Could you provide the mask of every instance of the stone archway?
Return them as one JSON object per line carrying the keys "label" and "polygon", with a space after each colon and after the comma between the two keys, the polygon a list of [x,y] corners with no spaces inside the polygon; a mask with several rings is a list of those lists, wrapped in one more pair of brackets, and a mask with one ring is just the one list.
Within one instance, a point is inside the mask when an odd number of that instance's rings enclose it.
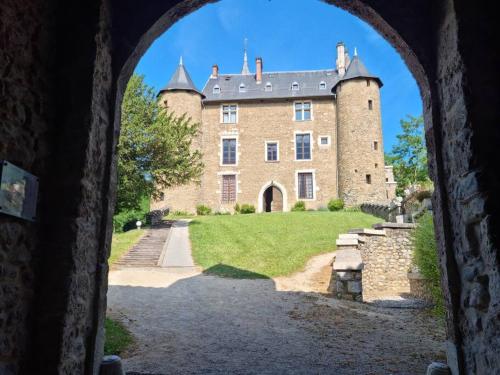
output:
{"label": "stone archway", "polygon": [[[13,1],[2,5],[2,32],[11,36],[0,41],[0,56],[6,67],[1,83],[4,102],[0,158],[8,159],[39,176],[41,180],[39,222],[34,224],[0,218],[0,248],[8,274],[1,284],[12,302],[5,310],[14,319],[8,329],[1,327],[9,349],[0,361],[0,366],[30,373],[97,373],[102,351],[103,320],[106,304],[107,259],[111,237],[111,219],[115,186],[115,149],[119,128],[119,107],[126,83],[139,59],[156,37],[182,17],[211,1],[207,0],[186,0],[138,2],[133,0],[93,0],[77,3],[49,1]],[[500,246],[500,199],[494,194],[500,184],[495,161],[500,137],[497,121],[500,117],[499,34],[493,2],[484,2],[479,5],[459,0],[409,0],[402,5],[399,0],[327,0],[368,22],[398,50],[417,80],[423,99],[430,168],[436,188],[434,199],[436,228],[447,308],[448,360],[455,374],[494,373],[500,369],[500,357],[496,343],[499,332],[500,271],[498,267],[498,250]]]}
{"label": "stone archway", "polygon": [[[263,185],[259,192],[258,199],[257,211],[260,212],[282,211],[284,212],[288,211],[288,196],[287,191],[283,185],[275,181],[269,181]],[[272,203],[270,203],[274,201],[274,207]]]}

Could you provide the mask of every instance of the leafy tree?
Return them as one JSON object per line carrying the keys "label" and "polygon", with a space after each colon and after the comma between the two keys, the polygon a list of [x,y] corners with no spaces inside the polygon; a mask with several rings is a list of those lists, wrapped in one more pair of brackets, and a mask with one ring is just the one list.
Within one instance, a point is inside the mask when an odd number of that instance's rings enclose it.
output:
{"label": "leafy tree", "polygon": [[397,194],[402,195],[405,188],[415,184],[430,184],[427,162],[427,153],[425,141],[423,116],[415,117],[407,114],[407,119],[400,121],[402,133],[397,136],[397,142],[393,147],[391,153],[385,156],[387,164],[394,166],[394,172],[397,183]]}
{"label": "leafy tree", "polygon": [[201,153],[192,147],[192,141],[199,133],[199,124],[193,122],[186,116],[177,117],[158,105],[154,89],[145,83],[143,76],[133,75],[128,84],[122,104],[121,131],[118,147],[118,184],[116,212],[139,209],[141,199],[145,196],[158,198],[162,189],[187,183],[191,181],[197,181],[201,175],[203,168],[201,160]]}

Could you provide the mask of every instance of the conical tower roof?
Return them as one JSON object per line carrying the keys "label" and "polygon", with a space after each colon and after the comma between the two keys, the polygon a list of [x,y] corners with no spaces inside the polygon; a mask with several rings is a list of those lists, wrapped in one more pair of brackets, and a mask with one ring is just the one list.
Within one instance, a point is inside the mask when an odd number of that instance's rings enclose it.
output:
{"label": "conical tower roof", "polygon": [[383,85],[383,84],[380,78],[370,73],[361,60],[357,54],[356,49],[354,55],[347,69],[345,74],[338,82],[344,81],[356,78],[371,78],[377,81],[380,87]]}
{"label": "conical tower roof", "polygon": [[173,91],[177,90],[192,91],[197,93],[203,96],[203,94],[199,91],[197,89],[187,71],[184,66],[183,61],[181,57],[177,68],[172,77],[168,83],[164,88],[160,90],[160,93],[167,91]]}

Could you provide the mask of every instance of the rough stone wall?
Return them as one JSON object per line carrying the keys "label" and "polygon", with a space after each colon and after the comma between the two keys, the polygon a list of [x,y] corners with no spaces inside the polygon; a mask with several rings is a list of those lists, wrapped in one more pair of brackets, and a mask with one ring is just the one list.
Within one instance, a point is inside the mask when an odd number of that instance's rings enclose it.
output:
{"label": "rough stone wall", "polygon": [[[375,80],[369,80],[371,86],[367,86],[367,79],[354,79],[339,83],[336,88],[337,98],[338,128],[338,165],[339,195],[345,202],[349,206],[357,205],[365,202],[375,202],[380,203],[388,201],[386,190],[383,147],[380,106],[380,98],[379,87]],[[373,109],[369,111],[368,104],[369,99],[373,104]],[[367,183],[366,175],[371,175],[371,184]],[[374,142],[378,143],[375,151]]]}
{"label": "rough stone wall", "polygon": [[[173,211],[182,211],[192,213],[196,213],[196,205],[201,203],[201,186],[196,181],[188,184],[163,190],[164,198],[156,201],[151,201],[151,210],[169,208]],[[202,109],[201,96],[195,92],[175,90],[163,92],[159,100],[160,105],[167,106],[167,110],[174,112],[176,116],[180,116],[185,115],[190,118],[193,122],[202,124]],[[200,135],[194,139],[192,145],[193,149],[201,150],[201,132]]]}
{"label": "rough stone wall", "polygon": [[385,229],[386,235],[384,236],[377,235],[357,234],[361,239],[359,246],[364,266],[363,271],[363,300],[367,301],[388,296],[394,296],[410,294],[410,282],[408,275],[412,265],[413,247],[411,241],[411,232],[414,226],[411,224],[382,224],[375,229]]}
{"label": "rough stone wall", "polygon": [[[313,120],[309,121],[294,121],[293,100],[288,100],[262,103],[258,102],[241,102],[238,106],[238,124],[221,124],[220,104],[205,104],[203,114],[202,151],[204,155],[205,170],[202,182],[202,203],[209,205],[214,210],[231,211],[235,203],[221,204],[221,182],[223,173],[233,173],[237,175],[237,202],[241,204],[253,204],[258,210],[263,208],[259,204],[259,193],[272,182],[284,187],[284,208],[289,210],[297,200],[296,181],[296,172],[302,170],[314,170],[316,200],[306,200],[306,208],[316,208],[326,205],[329,199],[336,197],[336,158],[335,107],[332,100],[324,99],[312,99]],[[221,166],[221,136],[238,136],[238,164],[234,166]],[[312,131],[312,161],[295,161],[295,132]],[[279,162],[265,162],[265,141],[279,141]],[[319,147],[319,136],[331,136],[331,145],[327,147]]]}
{"label": "rough stone wall", "polygon": [[[50,37],[52,26],[53,11],[51,2],[11,0],[2,2],[0,14],[0,160],[7,160],[40,178],[39,202],[44,198],[47,187],[45,183],[48,177],[48,170],[53,114],[51,98],[51,69],[53,61],[50,52],[53,47]],[[41,254],[38,224],[0,214],[0,374],[16,374],[25,369],[32,352],[33,307],[36,296],[38,263]],[[42,204],[38,204],[39,221],[44,208]]]}

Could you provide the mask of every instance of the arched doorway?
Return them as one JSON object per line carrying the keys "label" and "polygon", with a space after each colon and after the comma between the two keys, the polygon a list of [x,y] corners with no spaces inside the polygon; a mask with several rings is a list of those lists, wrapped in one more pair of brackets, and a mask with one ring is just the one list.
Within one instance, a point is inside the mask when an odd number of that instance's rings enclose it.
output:
{"label": "arched doorway", "polygon": [[288,211],[288,195],[285,187],[281,184],[275,181],[269,181],[263,185],[258,195],[258,199],[257,212],[275,212],[282,211],[284,212]]}
{"label": "arched doorway", "polygon": [[263,212],[276,212],[283,211],[283,195],[280,189],[276,186],[272,185],[267,188],[264,192],[263,201]]}

